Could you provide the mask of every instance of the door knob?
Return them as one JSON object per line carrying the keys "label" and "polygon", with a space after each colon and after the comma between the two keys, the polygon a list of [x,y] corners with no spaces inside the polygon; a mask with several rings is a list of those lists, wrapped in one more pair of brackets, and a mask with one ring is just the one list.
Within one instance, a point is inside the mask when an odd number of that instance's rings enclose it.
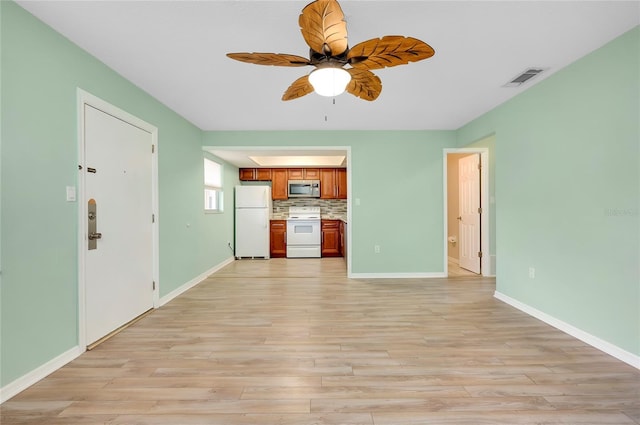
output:
{"label": "door knob", "polygon": [[100,239],[102,238],[102,234],[97,232],[92,232],[94,233],[89,233],[88,238],[90,240],[95,240]]}
{"label": "door knob", "polygon": [[460,216],[457,217],[458,220],[462,220],[462,217]]}

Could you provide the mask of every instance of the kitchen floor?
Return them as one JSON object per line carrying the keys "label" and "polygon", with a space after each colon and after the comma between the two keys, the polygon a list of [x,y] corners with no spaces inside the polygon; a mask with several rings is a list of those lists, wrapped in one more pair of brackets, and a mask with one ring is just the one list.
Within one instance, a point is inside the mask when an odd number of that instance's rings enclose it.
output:
{"label": "kitchen floor", "polygon": [[484,277],[437,279],[346,279],[343,258],[237,260],[190,290],[0,406],[1,424],[95,425],[99,424],[248,425],[303,425],[532,424],[640,424],[640,371],[493,298],[496,280]]}

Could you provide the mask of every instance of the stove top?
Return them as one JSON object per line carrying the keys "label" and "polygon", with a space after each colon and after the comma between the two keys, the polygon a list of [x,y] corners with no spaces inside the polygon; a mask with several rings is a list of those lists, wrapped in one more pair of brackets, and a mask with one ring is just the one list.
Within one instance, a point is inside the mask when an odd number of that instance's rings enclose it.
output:
{"label": "stove top", "polygon": [[288,220],[301,220],[320,219],[321,215],[320,207],[289,207]]}

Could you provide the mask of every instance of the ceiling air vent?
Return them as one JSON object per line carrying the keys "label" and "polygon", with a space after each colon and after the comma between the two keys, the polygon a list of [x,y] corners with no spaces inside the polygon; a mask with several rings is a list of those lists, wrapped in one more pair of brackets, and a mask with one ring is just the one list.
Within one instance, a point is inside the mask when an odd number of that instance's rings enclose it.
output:
{"label": "ceiling air vent", "polygon": [[545,68],[528,68],[503,86],[506,87],[518,87],[531,79],[535,77],[544,71],[545,71]]}

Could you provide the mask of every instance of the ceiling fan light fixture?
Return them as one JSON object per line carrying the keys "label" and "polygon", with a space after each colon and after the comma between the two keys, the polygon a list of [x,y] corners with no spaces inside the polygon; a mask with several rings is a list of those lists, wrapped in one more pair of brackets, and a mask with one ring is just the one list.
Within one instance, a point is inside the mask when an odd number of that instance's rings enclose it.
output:
{"label": "ceiling fan light fixture", "polygon": [[347,85],[351,80],[351,74],[342,68],[332,67],[325,67],[323,68],[318,68],[311,72],[308,78],[309,82],[313,87],[316,93],[322,96],[332,97],[342,94],[345,90]]}
{"label": "ceiling fan light fixture", "polygon": [[[367,101],[376,100],[382,91],[382,81],[371,70],[403,65],[432,57],[436,52],[431,46],[416,38],[399,35],[390,35],[368,40],[349,47],[345,16],[337,0],[314,0],[303,8],[298,20],[302,35],[309,48],[309,58],[290,54],[272,53],[227,53],[229,58],[243,62],[261,65],[294,67],[307,66],[317,67],[310,74],[297,78],[282,95],[282,101],[293,100],[314,92],[322,96],[334,97],[346,91],[355,96]],[[345,71],[344,66],[349,66]]]}

